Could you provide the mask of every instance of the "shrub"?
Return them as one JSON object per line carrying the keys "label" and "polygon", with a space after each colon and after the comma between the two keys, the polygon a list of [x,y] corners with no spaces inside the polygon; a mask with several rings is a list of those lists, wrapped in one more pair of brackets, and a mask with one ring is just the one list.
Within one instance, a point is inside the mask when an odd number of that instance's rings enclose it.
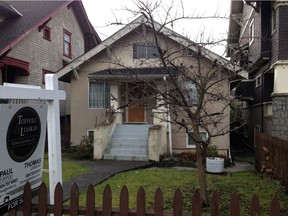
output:
{"label": "shrub", "polygon": [[69,153],[72,159],[83,160],[88,160],[93,159],[93,142],[92,144],[87,136],[83,136],[81,140],[79,145],[73,146],[71,146],[65,150],[67,151],[65,152]]}

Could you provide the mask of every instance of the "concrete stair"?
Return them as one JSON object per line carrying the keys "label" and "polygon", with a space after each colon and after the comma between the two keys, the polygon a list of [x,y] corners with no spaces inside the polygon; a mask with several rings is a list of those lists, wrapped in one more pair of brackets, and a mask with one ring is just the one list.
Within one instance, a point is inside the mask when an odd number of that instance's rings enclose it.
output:
{"label": "concrete stair", "polygon": [[149,161],[148,150],[148,132],[150,125],[146,124],[125,124],[121,125],[117,125],[111,138],[107,148],[104,153],[103,158],[107,160],[115,160],[138,161]]}

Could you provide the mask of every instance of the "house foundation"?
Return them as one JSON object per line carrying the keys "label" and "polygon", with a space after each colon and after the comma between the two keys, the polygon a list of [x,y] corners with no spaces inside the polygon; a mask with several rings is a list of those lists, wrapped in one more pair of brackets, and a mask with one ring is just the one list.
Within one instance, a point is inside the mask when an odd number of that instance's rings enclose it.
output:
{"label": "house foundation", "polygon": [[284,138],[288,139],[288,94],[274,94],[272,100],[272,110],[273,114],[272,121],[272,135],[277,137]]}

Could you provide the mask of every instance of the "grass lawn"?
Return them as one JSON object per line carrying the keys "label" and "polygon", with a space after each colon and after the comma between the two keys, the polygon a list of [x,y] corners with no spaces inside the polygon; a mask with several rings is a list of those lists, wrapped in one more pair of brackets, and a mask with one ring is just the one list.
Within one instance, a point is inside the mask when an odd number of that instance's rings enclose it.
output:
{"label": "grass lawn", "polygon": [[[62,177],[63,181],[65,181],[73,177],[81,174],[86,172],[91,168],[72,161],[64,159],[63,161],[62,159]],[[44,164],[43,166],[44,170],[48,170],[43,172],[43,183],[44,181],[47,187],[49,184],[48,164],[48,156],[45,152],[44,159]]]}
{"label": "grass lawn", "polygon": [[[191,211],[191,199],[193,191],[198,188],[197,177],[197,172],[192,170],[182,170],[170,168],[159,168],[155,169],[142,169],[130,171],[118,174],[95,187],[96,199],[96,206],[100,207],[102,204],[102,193],[106,185],[109,184],[111,188],[113,200],[112,201],[113,207],[118,208],[120,191],[123,185],[127,186],[129,193],[129,208],[136,208],[136,200],[137,192],[140,186],[144,187],[146,195],[146,204],[147,208],[153,208],[154,196],[157,187],[160,187],[162,191],[164,199],[164,208],[168,210],[172,207],[174,193],[177,187],[182,191],[184,202],[184,207],[185,211]],[[267,178],[263,178],[255,172],[251,171],[247,171],[245,172],[235,172],[225,176],[223,175],[207,175],[208,186],[210,195],[212,191],[218,191],[221,198],[221,210],[225,212],[229,212],[230,195],[232,192],[236,192],[240,198],[242,215],[248,215],[250,202],[253,195],[255,194],[259,197],[263,215],[267,215],[270,202],[275,193],[277,193],[281,201],[282,215],[288,215],[288,196],[284,193],[284,188],[276,182]],[[80,199],[80,204],[85,206],[85,194],[81,194]],[[209,212],[209,207],[204,211]],[[222,211],[221,215],[225,215]]]}

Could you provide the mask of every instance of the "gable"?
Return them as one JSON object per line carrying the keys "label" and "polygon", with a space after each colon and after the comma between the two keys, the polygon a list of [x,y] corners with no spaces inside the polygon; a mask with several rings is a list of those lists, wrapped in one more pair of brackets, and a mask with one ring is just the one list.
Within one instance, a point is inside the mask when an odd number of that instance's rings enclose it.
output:
{"label": "gable", "polygon": [[[52,18],[52,16],[71,4],[71,0],[67,1],[5,1],[6,8],[9,4],[22,15],[20,16],[11,16],[7,18],[2,22],[0,22],[0,56],[24,38],[34,30],[48,22]],[[75,0],[71,6],[75,7],[75,11],[82,13],[78,14],[78,18],[83,30],[92,34],[94,36],[91,37],[92,43],[91,47],[96,45],[100,40],[89,21],[85,17],[85,11],[81,2]],[[2,9],[0,12],[4,10],[2,5]]]}

